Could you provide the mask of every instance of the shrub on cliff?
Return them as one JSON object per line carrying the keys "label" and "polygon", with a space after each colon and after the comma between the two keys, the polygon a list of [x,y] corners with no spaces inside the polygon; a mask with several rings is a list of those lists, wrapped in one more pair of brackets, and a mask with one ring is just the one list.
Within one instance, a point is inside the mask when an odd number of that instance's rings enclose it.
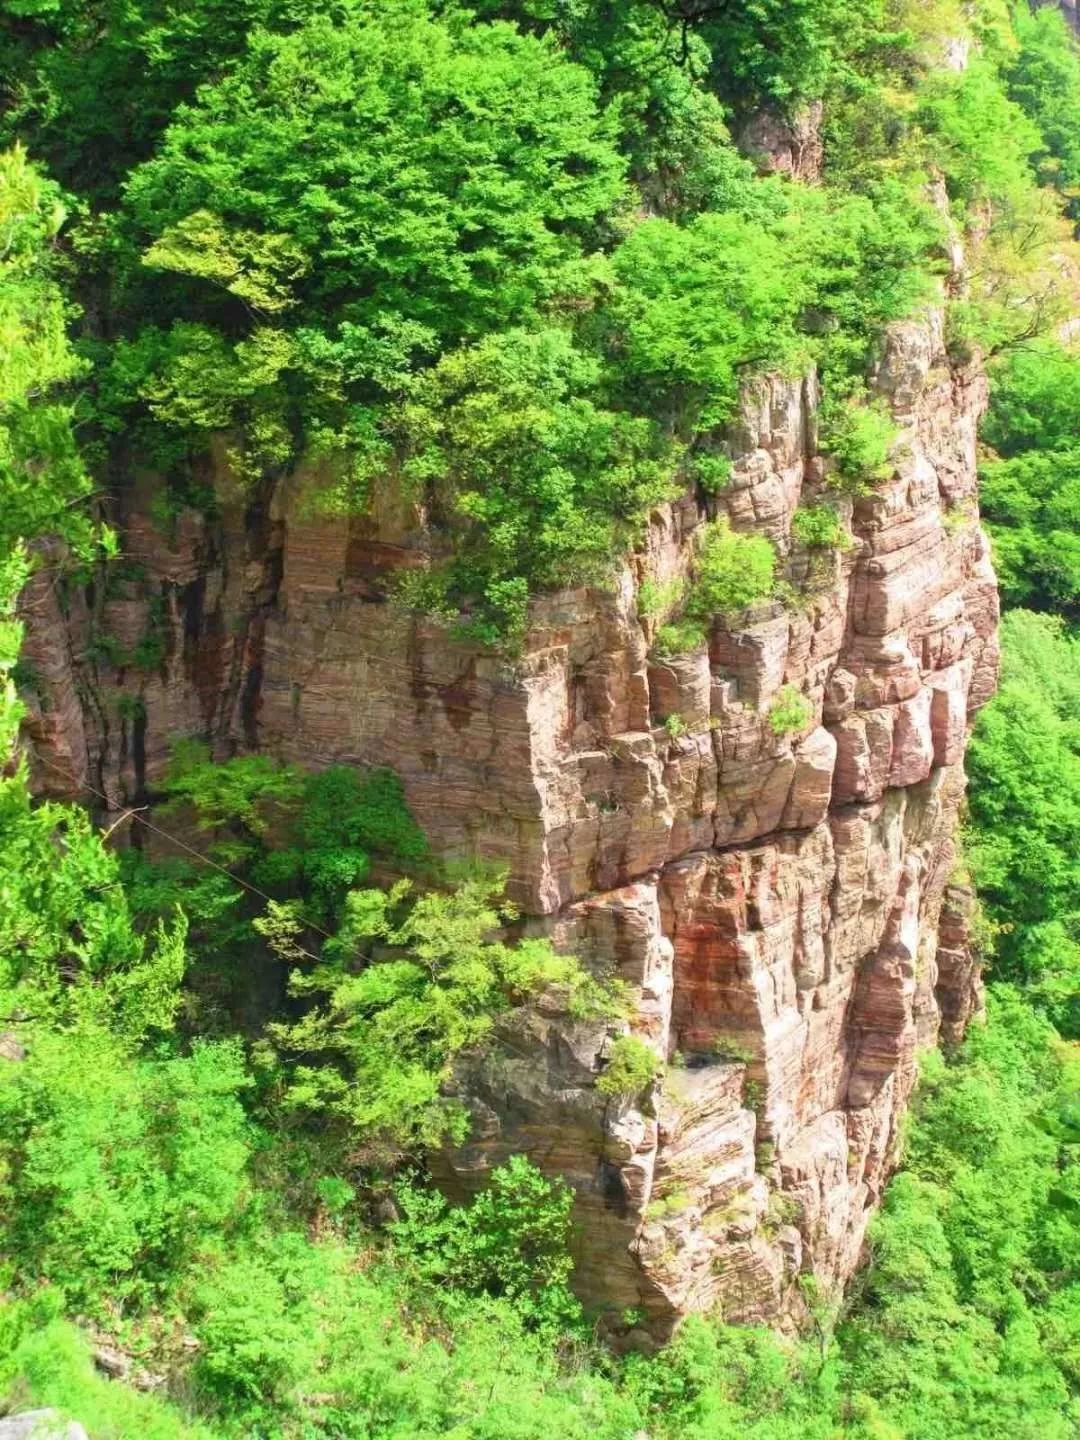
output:
{"label": "shrub on cliff", "polygon": [[532,587],[605,579],[619,546],[636,533],[651,507],[672,496],[678,447],[665,440],[655,422],[612,409],[598,401],[602,370],[598,359],[579,348],[566,329],[547,328],[539,331],[511,330],[450,353],[412,385],[394,420],[404,450],[403,477],[440,509],[456,537],[456,554],[427,583],[439,579],[441,604],[467,612],[474,632],[518,639],[524,621],[507,615],[508,586],[518,585],[522,601]]}
{"label": "shrub on cliff", "polygon": [[805,730],[813,717],[813,706],[809,698],[799,692],[795,686],[789,684],[782,686],[768,712],[769,724],[774,734],[778,736],[797,733]]}
{"label": "shrub on cliff", "polygon": [[[174,326],[200,320],[221,348],[215,429],[226,415],[243,421],[252,370],[272,348],[276,369],[262,402],[261,423],[313,450],[335,448],[362,467],[374,443],[370,404],[398,391],[415,360],[453,343],[521,322],[539,304],[581,289],[580,258],[622,204],[625,165],[596,106],[594,81],[549,44],[502,24],[473,26],[461,15],[442,23],[406,0],[338,22],[313,18],[288,35],[255,31],[243,61],[176,114],[154,157],[133,172],[125,188],[126,305]],[[128,402],[150,404],[170,374],[150,353],[127,377]],[[180,393],[159,411],[168,424],[185,427]],[[246,441],[258,461],[258,435]]]}
{"label": "shrub on cliff", "polygon": [[608,308],[612,330],[609,342],[625,387],[638,395],[647,386],[649,406],[680,433],[708,428],[729,420],[734,410],[743,367],[768,368],[792,363],[800,345],[795,328],[806,298],[801,273],[790,265],[776,229],[738,215],[705,213],[683,227],[655,218],[639,224],[613,255],[612,265],[618,284]]}
{"label": "shrub on cliff", "polygon": [[897,428],[883,405],[858,403],[852,400],[828,402],[822,409],[820,441],[822,449],[833,460],[828,482],[842,493],[858,496],[869,493],[876,483],[891,474],[890,451],[897,435]]}
{"label": "shrub on cliff", "polygon": [[375,1159],[389,1160],[467,1135],[467,1112],[448,1092],[456,1060],[465,1052],[493,1042],[497,1016],[544,987],[561,987],[572,1014],[619,1014],[618,992],[592,979],[573,957],[557,954],[548,941],[529,937],[512,945],[494,937],[502,921],[500,881],[471,879],[447,893],[411,895],[408,881],[388,890],[353,890],[346,898],[341,928],[325,945],[317,963],[296,944],[304,925],[295,907],[273,903],[255,926],[282,958],[297,966],[291,973],[290,995],[308,1003],[302,1017],[271,1024],[268,1032],[284,1061],[275,1105],[300,1117],[318,1116],[322,1125],[336,1121],[353,1144]]}
{"label": "shrub on cliff", "polygon": [[851,548],[853,542],[836,509],[830,504],[802,505],[793,513],[791,524],[792,537],[800,543],[811,549],[831,549],[846,550]]}
{"label": "shrub on cliff", "polygon": [[1005,602],[1071,613],[1080,603],[1080,443],[1080,358],[1055,342],[1045,341],[1013,352],[994,372],[991,403],[981,435],[998,453],[985,459],[980,474],[982,511],[993,538],[995,563]]}
{"label": "shrub on cliff", "polygon": [[606,1066],[596,1082],[596,1089],[602,1095],[617,1099],[633,1099],[655,1081],[663,1066],[652,1047],[636,1035],[625,1035],[619,1037],[612,1045]]}
{"label": "shrub on cliff", "polygon": [[734,532],[724,518],[710,525],[705,532],[697,553],[693,583],[686,604],[688,618],[706,627],[715,616],[730,616],[771,595],[775,577],[776,555],[770,542],[764,536]]}

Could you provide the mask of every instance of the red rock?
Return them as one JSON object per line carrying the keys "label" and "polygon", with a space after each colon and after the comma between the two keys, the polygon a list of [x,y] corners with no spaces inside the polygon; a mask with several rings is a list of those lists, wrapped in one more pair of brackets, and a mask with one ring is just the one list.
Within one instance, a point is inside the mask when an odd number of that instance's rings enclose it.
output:
{"label": "red rock", "polygon": [[[445,542],[388,475],[364,519],[319,520],[304,500],[318,476],[301,476],[254,497],[246,514],[219,456],[220,520],[184,512],[167,536],[150,521],[149,482],[134,484],[118,519],[148,578],[109,603],[108,622],[129,645],[154,604],[163,614],[163,663],[151,676],[91,659],[88,597],[76,593],[65,616],[44,574],[26,591],[27,652],[39,677],[27,731],[42,791],[78,795],[91,776],[116,810],[161,778],[173,737],[200,734],[221,754],[256,747],[303,765],[391,765],[437,856],[474,856],[505,866],[529,927],[626,980],[633,1002],[626,1022],[574,1022],[556,994],[500,1021],[501,1043],[462,1064],[456,1082],[474,1122],[467,1144],[433,1162],[449,1194],[469,1194],[507,1154],[521,1150],[574,1185],[579,1219],[577,1283],[588,1301],[613,1313],[640,1306],[657,1338],[691,1311],[718,1308],[729,1319],[793,1325],[804,1316],[799,1273],[837,1289],[857,1266],[867,1223],[894,1162],[918,1044],[958,1036],[979,1003],[962,894],[950,884],[968,721],[996,684],[996,589],[975,502],[975,424],[986,394],[979,375],[951,368],[934,314],[890,329],[876,378],[902,429],[891,479],[850,508],[854,548],[817,565],[790,540],[794,508],[820,498],[827,468],[816,450],[816,381],[770,376],[748,383],[740,415],[723,441],[734,462],[731,485],[708,508],[772,538],[791,582],[807,588],[798,608],[771,602],[714,626],[706,653],[649,660],[657,621],[641,619],[636,593],[645,578],[662,583],[691,573],[696,530],[709,516],[690,493],[656,511],[640,546],[604,589],[566,590],[537,600],[522,655],[513,661],[454,637],[447,625],[410,615],[388,599],[388,580]],[[618,1104],[595,1090],[615,1034],[630,1029],[671,1062],[663,1086]],[[774,735],[767,710],[785,683],[805,694],[823,722],[801,738]],[[139,732],[121,716],[121,697],[144,702]],[[971,519],[943,528],[945,506]]]}

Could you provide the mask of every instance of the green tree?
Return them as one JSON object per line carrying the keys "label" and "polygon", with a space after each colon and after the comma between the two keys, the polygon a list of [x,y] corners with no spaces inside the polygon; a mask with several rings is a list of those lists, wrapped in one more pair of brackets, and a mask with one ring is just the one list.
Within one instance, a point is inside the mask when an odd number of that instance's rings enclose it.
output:
{"label": "green tree", "polygon": [[802,275],[790,266],[777,231],[740,215],[705,213],[682,227],[661,219],[646,220],[635,229],[614,254],[612,264],[618,285],[610,303],[611,344],[626,391],[640,394],[647,387],[649,403],[676,431],[688,434],[723,423],[734,413],[740,379],[748,369],[792,364],[799,350],[794,327],[807,299]]}
{"label": "green tree", "polygon": [[1076,1257],[1078,1210],[1075,1198],[1076,1131],[1060,1124],[1076,1081],[1075,1066],[1055,1044],[1053,1033],[1017,992],[1001,986],[991,996],[989,1025],[973,1027],[961,1053],[948,1065],[937,1055],[928,1060],[904,1172],[891,1183],[883,1211],[873,1225],[871,1264],[859,1304],[839,1335],[849,1385],[865,1391],[903,1434],[942,1440],[958,1435],[1068,1436],[1072,1429],[1070,1401],[1078,1321]]}
{"label": "green tree", "polygon": [[1017,611],[1007,615],[1003,626],[1006,662],[1001,689],[981,717],[969,751],[971,831],[968,848],[971,866],[989,916],[1002,931],[995,945],[994,974],[1024,984],[1068,1035],[1076,1035],[1080,1019],[1077,1009],[1080,975],[1080,868],[1074,840],[1080,820],[1080,666],[1077,643],[1054,618]]}
{"label": "green tree", "polygon": [[[128,400],[150,405],[172,427],[218,427],[226,411],[251,426],[250,396],[262,385],[257,415],[274,444],[247,437],[256,463],[279,461],[293,439],[304,449],[346,451],[361,460],[375,442],[371,405],[397,391],[416,358],[529,317],[539,303],[580,290],[583,251],[596,243],[624,196],[624,164],[597,109],[594,84],[586,71],[562,58],[553,45],[501,24],[474,26],[463,16],[432,20],[422,5],[405,0],[342,22],[320,17],[285,35],[256,30],[241,64],[178,111],[152,159],[136,169],[126,184],[123,227],[130,247],[128,304],[182,327],[200,319],[199,352],[178,351],[191,375],[176,369],[174,337],[127,369]],[[215,405],[185,414],[184,395],[211,386]]]}
{"label": "green tree", "polygon": [[1006,62],[1005,76],[1009,94],[1039,129],[1042,142],[1031,156],[1039,166],[1042,178],[1061,190],[1070,200],[1070,209],[1075,211],[1077,188],[1080,184],[1080,50],[1063,14],[1054,6],[1015,6],[1013,23],[1018,41],[1017,53]]}
{"label": "green tree", "polygon": [[1080,548],[1076,537],[1080,516],[1080,449],[1075,438],[1080,431],[1080,360],[1058,343],[1049,339],[1014,352],[995,371],[991,405],[981,435],[997,454],[986,459],[980,474],[982,508],[993,538],[995,560],[1003,595],[1008,604],[1072,612],[1080,601]]}
{"label": "green tree", "polygon": [[[492,1041],[497,1015],[545,987],[562,987],[573,1013],[615,1013],[617,997],[588,976],[572,957],[557,954],[547,940],[523,939],[513,946],[493,937],[499,927],[501,881],[469,879],[447,894],[431,891],[411,897],[409,882],[400,882],[390,890],[355,890],[346,898],[343,923],[318,964],[292,972],[290,993],[313,1002],[300,1020],[271,1025],[270,1035],[288,1061],[280,1103],[294,1112],[339,1117],[371,1155],[392,1157],[466,1135],[467,1123],[461,1104],[446,1095],[459,1054]],[[302,926],[291,907],[273,904],[256,926],[285,959],[299,959],[295,939]]]}
{"label": "green tree", "polygon": [[520,638],[525,622],[525,600],[531,587],[605,579],[620,545],[638,530],[650,508],[673,495],[676,448],[664,441],[655,423],[599,404],[600,362],[577,347],[566,330],[511,330],[450,353],[414,384],[399,417],[407,454],[403,475],[421,485],[460,536],[455,557],[438,575],[424,578],[420,599],[428,599],[433,581],[441,582],[441,601],[472,613],[471,630],[481,638]]}
{"label": "green tree", "polygon": [[76,506],[88,495],[91,486],[75,441],[68,392],[72,382],[85,371],[68,341],[67,326],[73,310],[58,281],[55,242],[66,216],[58,188],[44,179],[18,146],[0,154],[0,495],[0,558],[10,553],[16,541],[56,532],[86,544],[91,534]]}

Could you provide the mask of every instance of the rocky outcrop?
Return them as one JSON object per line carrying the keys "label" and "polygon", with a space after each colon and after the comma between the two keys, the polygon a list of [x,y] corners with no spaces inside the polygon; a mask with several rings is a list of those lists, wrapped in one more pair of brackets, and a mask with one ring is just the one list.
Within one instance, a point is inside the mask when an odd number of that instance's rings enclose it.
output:
{"label": "rocky outcrop", "polygon": [[1043,0],[1043,3],[1055,4],[1061,10],[1069,24],[1076,30],[1080,31],[1080,8],[1078,8],[1077,0]]}
{"label": "rocky outcrop", "polygon": [[88,1440],[87,1432],[79,1422],[65,1420],[55,1409],[37,1409],[0,1420],[0,1440]]}
{"label": "rocky outcrop", "polygon": [[787,175],[796,180],[815,181],[820,178],[824,160],[824,146],[822,136],[823,106],[820,100],[805,105],[789,113],[774,105],[765,106],[753,111],[737,133],[738,146],[757,166],[761,173]]}
{"label": "rocky outcrop", "polygon": [[[42,574],[27,595],[33,739],[42,786],[57,794],[89,785],[111,810],[142,802],[163,773],[171,735],[205,734],[220,752],[255,746],[310,766],[336,762],[393,766],[437,853],[477,855],[504,866],[526,923],[625,981],[633,1003],[624,1025],[571,1021],[552,996],[507,1021],[499,1044],[461,1069],[457,1083],[474,1119],[468,1143],[438,1161],[447,1190],[465,1195],[513,1150],[572,1181],[578,1197],[579,1286],[631,1339],[665,1335],[683,1314],[717,1306],[730,1319],[798,1323],[807,1276],[835,1288],[855,1270],[869,1219],[896,1158],[900,1121],[914,1080],[916,1046],[959,1034],[979,1000],[962,888],[952,882],[969,719],[996,683],[996,588],[975,499],[975,425],[985,398],[980,374],[950,366],[936,313],[890,330],[873,380],[899,425],[892,474],[869,495],[837,502],[853,538],[849,550],[807,551],[792,539],[792,514],[821,496],[829,477],[817,445],[815,380],[768,377],[747,385],[737,422],[720,438],[733,463],[731,482],[717,499],[690,493],[654,513],[646,537],[605,589],[562,592],[537,601],[523,655],[511,662],[387,602],[387,577],[431,546],[424,519],[387,489],[363,519],[318,519],[306,500],[318,476],[285,481],[240,501],[222,459],[213,469],[221,517],[213,523],[189,510],[155,523],[141,485],[124,499],[125,579],[60,595]],[[787,594],[713,630],[698,651],[669,659],[652,653],[656,620],[641,615],[640,588],[687,574],[699,528],[715,514],[770,537],[782,557]],[[613,1101],[595,1089],[620,1028],[642,1036],[667,1068],[648,1093]],[[805,725],[777,735],[768,712],[786,686],[806,697]]]}

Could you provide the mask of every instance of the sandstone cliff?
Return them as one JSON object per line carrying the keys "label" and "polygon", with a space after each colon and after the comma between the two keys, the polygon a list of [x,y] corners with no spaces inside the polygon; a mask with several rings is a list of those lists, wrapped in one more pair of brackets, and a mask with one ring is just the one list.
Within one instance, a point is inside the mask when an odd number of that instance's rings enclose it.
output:
{"label": "sandstone cliff", "polygon": [[[100,792],[114,812],[151,796],[175,734],[208,735],[220,753],[255,746],[313,767],[332,761],[393,766],[437,853],[477,855],[505,866],[527,922],[628,981],[636,1001],[629,1025],[667,1064],[666,1077],[633,1103],[610,1102],[594,1088],[618,1027],[571,1022],[552,1001],[513,1018],[497,1049],[459,1074],[475,1122],[468,1144],[439,1161],[443,1183],[462,1194],[512,1150],[571,1180],[579,1196],[579,1284],[589,1300],[660,1337],[684,1314],[718,1304],[730,1320],[798,1321],[807,1275],[830,1287],[850,1277],[892,1164],[919,1045],[959,1032],[979,1000],[961,890],[951,884],[968,723],[996,683],[996,591],[975,498],[975,427],[985,397],[981,375],[949,364],[937,313],[889,332],[874,381],[901,428],[892,478],[850,506],[851,550],[808,553],[791,540],[791,514],[821,492],[826,468],[816,446],[816,382],[769,377],[750,385],[725,443],[735,467],[718,501],[690,495],[654,514],[646,539],[608,589],[557,593],[540,602],[520,661],[481,651],[386,602],[386,576],[432,545],[423,519],[387,492],[364,521],[311,520],[300,483],[283,482],[243,501],[220,460],[213,468],[220,520],[189,510],[155,518],[153,479],[136,482],[119,503],[128,579],[61,589],[43,568],[25,595],[36,781],[45,793]],[[716,511],[770,537],[783,557],[791,594],[712,632],[706,649],[667,661],[650,657],[655,623],[638,612],[639,587],[686,573],[697,528]],[[813,706],[802,730],[777,737],[766,713],[783,686],[796,686]],[[150,663],[116,667],[143,643]]]}

